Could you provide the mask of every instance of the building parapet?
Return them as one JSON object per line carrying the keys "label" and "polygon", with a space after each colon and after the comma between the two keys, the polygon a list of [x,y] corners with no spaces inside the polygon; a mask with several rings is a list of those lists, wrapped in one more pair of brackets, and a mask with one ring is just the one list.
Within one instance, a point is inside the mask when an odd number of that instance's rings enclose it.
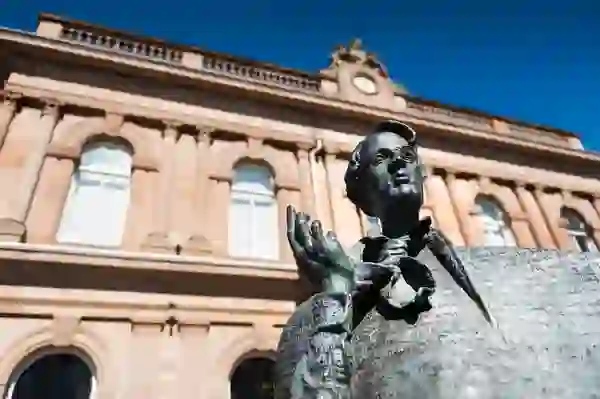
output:
{"label": "building parapet", "polygon": [[41,36],[60,39],[113,51],[142,57],[155,61],[165,62],[175,65],[200,70],[243,80],[282,87],[291,90],[299,90],[313,92],[320,92],[320,78],[298,71],[289,70],[272,65],[232,57],[185,46],[174,45],[155,39],[140,37],[88,24],[84,22],[67,20],[53,15],[41,14],[37,34]]}
{"label": "building parapet", "polygon": [[294,74],[287,72],[278,71],[277,69],[266,66],[258,66],[251,62],[242,62],[217,55],[203,55],[202,69],[216,73],[223,74],[246,80],[257,81],[263,83],[278,85],[289,89],[302,90],[316,92],[320,92],[320,80],[316,77],[310,77],[303,74]]}
{"label": "building parapet", "polygon": [[[415,118],[452,126],[558,147],[582,150],[583,146],[577,135],[556,129],[526,124],[476,111],[440,104],[436,102],[411,96],[404,91],[393,90],[391,100],[386,98],[381,102],[369,102],[372,95],[347,97],[348,90],[337,84],[331,94],[326,88],[336,74],[311,74],[266,63],[258,62],[228,55],[206,51],[194,47],[171,44],[156,39],[138,36],[97,26],[84,22],[70,20],[47,14],[41,14],[36,34],[50,39],[57,39],[125,54],[137,56],[152,61],[164,62],[175,67],[206,73],[219,77],[231,78],[238,81],[268,86],[310,96],[314,98],[337,100],[357,104],[361,103],[368,108],[381,108]],[[361,67],[373,67],[374,56],[366,52],[359,46],[350,46],[348,51],[363,55],[366,61]],[[340,58],[338,49],[333,55],[329,72],[339,67],[341,62],[354,62],[361,57]],[[375,70],[381,79],[388,79],[387,75],[379,70],[384,67],[377,60]]]}
{"label": "building parapet", "polygon": [[168,46],[129,39],[99,32],[95,32],[90,29],[81,28],[65,24],[60,31],[60,38],[65,40],[74,41],[87,45],[101,47],[107,49],[163,61],[180,64],[182,59],[182,51]]}

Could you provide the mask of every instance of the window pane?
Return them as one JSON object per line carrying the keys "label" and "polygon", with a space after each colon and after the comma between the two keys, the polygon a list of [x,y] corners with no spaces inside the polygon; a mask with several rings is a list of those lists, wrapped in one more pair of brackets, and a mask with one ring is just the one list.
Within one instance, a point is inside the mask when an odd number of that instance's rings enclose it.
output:
{"label": "window pane", "polygon": [[234,197],[231,198],[229,217],[229,233],[228,242],[229,254],[232,256],[247,257],[252,257],[252,211],[251,202],[247,200]]}
{"label": "window pane", "polygon": [[95,237],[95,241],[97,245],[118,246],[121,244],[126,223],[127,212],[130,198],[130,193],[128,185],[123,185],[117,186],[105,183],[101,187],[96,199],[98,212],[96,218],[97,222],[95,223],[97,227]]}
{"label": "window pane", "polygon": [[82,155],[80,165],[80,169],[113,174],[125,175],[129,176],[131,171],[132,164],[132,160],[131,156],[125,147],[110,143],[96,143],[88,146]]}
{"label": "window pane", "polygon": [[504,245],[508,247],[516,246],[516,240],[514,235],[512,231],[509,227],[505,226],[503,226],[503,231]]}
{"label": "window pane", "polygon": [[130,198],[130,181],[128,177],[113,176],[91,172],[87,170],[81,170],[74,174],[69,195],[65,205],[61,222],[57,236],[58,242],[63,242],[104,246],[119,246],[122,241]]}
{"label": "window pane", "polygon": [[269,196],[273,196],[273,189],[274,191],[272,175],[267,168],[257,165],[243,165],[236,168],[232,187],[232,191],[241,191],[267,195]]}
{"label": "window pane", "polygon": [[479,209],[479,219],[484,237],[484,244],[487,246],[516,246],[516,241],[513,232],[507,225],[505,218],[506,216],[502,208],[492,201],[480,197],[476,202]]}
{"label": "window pane", "polygon": [[262,201],[258,200],[254,202],[253,225],[253,256],[257,258],[277,260],[279,257],[279,226],[277,205],[275,201]]}
{"label": "window pane", "polygon": [[97,228],[98,220],[102,219],[97,208],[97,197],[101,195],[102,187],[98,182],[91,180],[76,180],[76,187],[73,191],[73,196],[67,204],[65,215],[65,222],[61,227],[58,237],[59,241],[67,242],[96,244],[94,238],[94,233]]}
{"label": "window pane", "polygon": [[231,207],[229,225],[229,251],[232,256],[238,256],[268,259],[279,259],[279,225],[277,204],[274,197],[274,187],[272,175],[268,168],[258,165],[247,164],[236,167],[232,184],[231,199]]}

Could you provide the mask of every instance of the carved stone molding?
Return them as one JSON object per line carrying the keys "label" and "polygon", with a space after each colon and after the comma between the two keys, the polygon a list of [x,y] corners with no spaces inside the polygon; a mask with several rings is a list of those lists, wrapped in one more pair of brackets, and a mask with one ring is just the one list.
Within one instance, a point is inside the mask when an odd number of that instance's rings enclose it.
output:
{"label": "carved stone molding", "polygon": [[480,186],[480,191],[485,192],[492,192],[494,189],[492,181],[489,177],[485,176],[480,176],[478,180],[479,188]]}
{"label": "carved stone molding", "polygon": [[233,179],[235,166],[241,161],[266,165],[272,172],[276,188],[296,191],[300,191],[300,183],[297,174],[290,174],[287,165],[281,162],[281,160],[273,150],[269,147],[262,145],[262,141],[258,140],[241,151],[228,151],[215,155],[219,157],[219,162],[214,163],[209,174],[211,179],[231,182]]}
{"label": "carved stone molding", "polygon": [[81,318],[73,315],[58,315],[54,317],[52,324],[52,329],[53,335],[52,340],[53,346],[62,347],[70,346],[73,342],[74,337],[77,333],[81,323]]}
{"label": "carved stone molding", "polygon": [[60,114],[62,103],[59,101],[55,99],[42,99],[44,105],[42,111],[42,116],[49,116],[54,118],[58,118]]}
{"label": "carved stone molding", "polygon": [[153,232],[148,234],[142,244],[142,250],[145,251],[159,253],[169,254],[173,254],[177,252],[176,247],[171,241],[168,233],[164,232]]}
{"label": "carved stone molding", "polygon": [[163,137],[168,140],[170,140],[176,142],[179,138],[181,134],[180,127],[181,129],[181,123],[177,121],[172,121],[167,120],[169,121],[164,121]]}
{"label": "carved stone molding", "polygon": [[197,133],[196,136],[196,140],[198,143],[202,143],[209,144],[212,138],[212,136],[216,131],[217,129],[213,127],[209,126],[201,125],[197,125],[196,128]]}
{"label": "carved stone molding", "polygon": [[133,168],[151,171],[157,171],[159,163],[152,145],[137,131],[128,124],[125,124],[121,119],[121,115],[115,114],[109,114],[105,117],[98,117],[85,119],[75,124],[66,132],[57,139],[53,140],[48,147],[47,154],[57,158],[64,158],[76,160],[80,158],[84,146],[92,137],[104,135],[111,137],[119,137],[126,141],[132,146],[134,151],[133,160]]}
{"label": "carved stone molding", "polygon": [[181,246],[181,253],[188,255],[195,255],[200,256],[209,255],[213,254],[213,250],[211,242],[204,235],[200,234],[196,234],[189,237],[189,238],[184,245]]}
{"label": "carved stone molding", "polygon": [[15,219],[9,218],[0,218],[0,241],[9,242],[20,242],[24,241],[26,234],[26,228],[25,224]]}
{"label": "carved stone molding", "polygon": [[23,95],[17,92],[7,91],[3,93],[3,103],[5,107],[9,109],[13,112],[15,111],[17,107],[19,102],[22,99]]}
{"label": "carved stone molding", "polygon": [[573,201],[574,199],[572,192],[566,190],[562,190],[561,192],[563,199],[563,200],[565,203],[569,203]]}
{"label": "carved stone molding", "polygon": [[263,140],[261,139],[254,138],[250,137],[248,140],[247,145],[247,156],[250,158],[260,158],[260,157],[263,153]]}
{"label": "carved stone molding", "polygon": [[125,119],[123,115],[114,113],[107,113],[105,117],[105,127],[106,133],[113,136],[118,134],[122,127],[124,123]]}

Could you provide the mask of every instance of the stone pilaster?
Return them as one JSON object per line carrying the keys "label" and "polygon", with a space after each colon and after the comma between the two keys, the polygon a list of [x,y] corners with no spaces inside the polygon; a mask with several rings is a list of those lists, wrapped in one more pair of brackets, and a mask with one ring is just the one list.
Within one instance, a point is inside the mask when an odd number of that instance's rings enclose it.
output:
{"label": "stone pilaster", "polygon": [[210,210],[207,196],[209,191],[209,164],[211,160],[210,155],[210,147],[211,135],[215,129],[204,126],[199,126],[196,138],[196,176],[195,213],[196,219],[194,225],[194,232],[182,248],[182,253],[199,255],[212,253],[212,247],[207,235],[207,229],[211,227],[207,222],[207,217]]}
{"label": "stone pilaster", "polygon": [[469,207],[463,200],[458,180],[455,174],[451,173],[448,173],[445,180],[453,207],[454,212],[457,216],[460,232],[464,239],[466,246],[478,245],[477,238],[472,233],[470,226],[471,219],[471,215]]}
{"label": "stone pilaster", "polygon": [[450,196],[448,188],[443,176],[446,173],[436,174],[432,170],[425,182],[428,197],[428,202],[431,204],[436,223],[436,227],[443,231],[449,238],[455,246],[465,246],[465,240],[460,230],[460,225],[458,219],[458,215],[455,215],[453,201]]}
{"label": "stone pilaster", "polygon": [[515,193],[520,204],[527,216],[533,236],[539,247],[549,249],[556,249],[556,244],[548,227],[540,207],[537,203],[533,195],[523,184],[517,183],[515,187]]}
{"label": "stone pilaster", "polygon": [[4,93],[4,100],[0,107],[0,150],[3,145],[11,123],[17,111],[20,95],[13,93]]}
{"label": "stone pilaster", "polygon": [[321,183],[323,186],[323,191],[319,199],[318,213],[320,213],[318,218],[322,223],[325,230],[330,230],[335,231],[336,228],[333,214],[332,193],[332,182],[335,177],[331,175],[334,161],[335,163],[336,155],[332,153],[326,152],[321,159],[321,162],[316,161],[317,168],[322,169],[317,173],[322,174],[323,181]]}
{"label": "stone pilaster", "polygon": [[169,236],[171,224],[172,190],[171,191],[174,168],[174,158],[177,140],[180,133],[178,124],[167,120],[163,134],[160,175],[157,196],[158,199],[155,211],[155,225],[153,231],[147,237],[143,245],[143,249],[155,252],[163,252],[168,253],[174,251],[174,247],[170,242]]}
{"label": "stone pilaster", "polygon": [[[421,209],[420,216],[421,218],[426,217],[431,217],[433,224],[433,226],[437,226],[437,222],[433,208],[432,196],[429,192],[429,188],[426,179],[423,185],[423,205]],[[425,167],[424,171],[425,177],[433,175],[433,169],[429,167]]]}
{"label": "stone pilaster", "polygon": [[23,239],[25,234],[25,221],[32,202],[33,197],[38,184],[48,145],[52,139],[53,133],[60,116],[60,108],[58,103],[52,100],[46,100],[38,126],[38,135],[36,143],[31,149],[25,161],[18,187],[16,187],[7,214],[0,217],[0,240],[7,241],[19,241]]}
{"label": "stone pilaster", "polygon": [[559,225],[559,221],[555,219],[559,217],[559,215],[554,216],[547,202],[544,197],[545,195],[545,191],[544,187],[538,185],[534,187],[534,196],[540,208],[546,224],[549,230],[550,231],[556,247],[560,249],[566,249],[570,247],[567,239],[566,241],[561,233],[561,229]]}
{"label": "stone pilaster", "polygon": [[302,211],[314,217],[315,217],[315,198],[311,173],[311,168],[309,156],[309,150],[305,148],[298,148],[297,152],[298,168],[300,179],[300,188],[302,200]]}

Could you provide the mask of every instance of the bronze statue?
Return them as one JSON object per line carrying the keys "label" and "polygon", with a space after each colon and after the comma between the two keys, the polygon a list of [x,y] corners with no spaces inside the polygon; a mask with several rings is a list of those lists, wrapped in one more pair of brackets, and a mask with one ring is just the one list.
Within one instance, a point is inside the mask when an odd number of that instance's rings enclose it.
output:
{"label": "bronze statue", "polygon": [[431,309],[430,297],[434,294],[436,285],[429,268],[415,258],[426,246],[465,293],[473,300],[488,322],[492,323],[491,316],[450,243],[442,233],[431,227],[431,218],[419,219],[419,211],[423,204],[424,168],[419,157],[416,133],[410,126],[396,121],[386,121],[377,126],[374,132],[359,143],[353,152],[345,176],[346,191],[349,199],[363,212],[380,220],[382,228],[382,236],[361,238],[356,248],[359,252],[355,258],[343,249],[333,232],[324,232],[320,222],[287,207],[287,235],[300,273],[313,284],[317,293],[307,301],[314,326],[304,348],[301,360],[290,370],[290,365],[283,365],[276,379],[276,394],[278,399],[323,398],[350,398],[351,356],[348,343],[354,329],[371,309],[375,308],[387,318],[401,319],[410,324],[417,323],[420,314]]}

